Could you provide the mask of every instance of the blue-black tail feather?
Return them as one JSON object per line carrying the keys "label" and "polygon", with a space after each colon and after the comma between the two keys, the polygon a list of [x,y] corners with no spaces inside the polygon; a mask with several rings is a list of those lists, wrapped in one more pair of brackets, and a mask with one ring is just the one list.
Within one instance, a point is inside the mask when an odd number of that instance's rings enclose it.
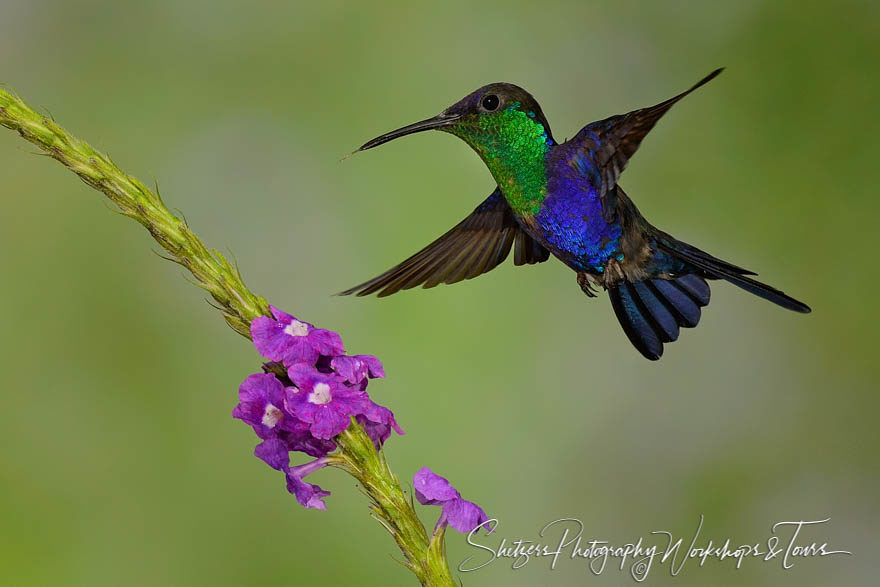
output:
{"label": "blue-black tail feather", "polygon": [[695,327],[699,321],[701,313],[700,308],[708,304],[710,296],[709,285],[698,275],[685,275],[673,280],[653,279],[634,283],[624,282],[608,290],[614,311],[624,331],[631,342],[642,355],[651,360],[657,360],[663,355],[663,343],[676,341],[681,327]]}
{"label": "blue-black tail feather", "polygon": [[609,296],[616,315],[628,338],[642,355],[651,360],[658,360],[662,354],[663,348],[662,342],[646,316],[644,306],[637,303],[638,298],[632,285],[627,282],[623,282],[616,287],[609,289]]}
{"label": "blue-black tail feather", "polygon": [[809,306],[766,284],[760,282],[748,276],[754,273],[719,259],[692,246],[669,237],[658,240],[657,245],[666,252],[684,262],[705,277],[712,279],[723,279],[751,293],[787,309],[808,314],[811,310]]}
{"label": "blue-black tail feather", "polygon": [[658,296],[645,282],[630,283],[632,292],[637,300],[636,304],[644,307],[645,315],[661,342],[671,342],[677,340],[679,333],[679,324],[672,312],[662,301],[662,296]]}

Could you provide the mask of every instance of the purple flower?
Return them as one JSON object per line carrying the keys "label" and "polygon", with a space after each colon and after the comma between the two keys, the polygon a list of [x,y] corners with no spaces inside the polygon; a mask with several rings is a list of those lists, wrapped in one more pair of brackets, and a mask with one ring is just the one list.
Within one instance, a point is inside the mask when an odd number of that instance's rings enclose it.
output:
{"label": "purple flower", "polygon": [[274,361],[281,361],[288,367],[302,362],[313,366],[321,355],[334,357],[344,353],[343,342],[337,333],[315,327],[309,323],[300,321],[273,306],[269,307],[275,319],[263,316],[254,319],[251,324],[251,335],[255,346],[262,355]]}
{"label": "purple flower", "polygon": [[335,371],[347,381],[352,384],[358,384],[368,377],[372,378],[383,378],[385,373],[381,363],[376,357],[368,355],[344,356],[335,356],[331,362],[331,367]]}
{"label": "purple flower", "polygon": [[444,478],[434,473],[427,467],[423,467],[416,474],[413,481],[416,497],[422,505],[442,505],[442,512],[435,527],[435,531],[443,525],[448,524],[458,531],[467,534],[482,526],[489,532],[493,532],[488,523],[489,518],[481,508],[472,502],[463,499],[458,491]]}
{"label": "purple flower", "polygon": [[350,421],[350,416],[360,414],[366,406],[368,398],[364,392],[348,387],[340,376],[333,374],[325,374],[308,365],[300,364],[291,366],[288,370],[288,375],[297,388],[287,388],[285,395],[285,407],[300,420],[309,424],[311,434],[319,439],[330,439],[346,429]]}
{"label": "purple flower", "polygon": [[239,389],[239,402],[233,411],[233,417],[240,419],[250,425],[261,439],[266,439],[274,435],[279,426],[287,423],[284,411],[284,386],[274,375],[262,373],[251,375],[244,380]]}
{"label": "purple flower", "polygon": [[331,440],[319,439],[312,436],[309,424],[301,421],[288,411],[285,405],[285,387],[273,374],[254,374],[245,379],[239,389],[239,403],[233,411],[233,417],[240,419],[250,425],[263,442],[256,447],[254,454],[276,469],[280,470],[289,463],[288,451],[300,451],[315,457],[321,457],[336,449],[336,444]]}
{"label": "purple flower", "polygon": [[392,429],[400,435],[405,434],[398,425],[391,410],[385,407],[368,400],[367,404],[362,413],[357,416],[358,423],[362,425],[366,433],[371,439],[378,451],[384,443],[390,436]]}
{"label": "purple flower", "polygon": [[294,494],[298,502],[304,507],[322,510],[326,510],[326,505],[322,500],[331,493],[322,489],[318,486],[304,482],[303,478],[315,471],[327,465],[325,459],[318,459],[300,466],[284,468],[287,481],[287,488],[290,493]]}
{"label": "purple flower", "polygon": [[313,457],[323,457],[337,448],[335,442],[329,439],[320,439],[313,436],[310,430],[310,424],[301,421],[297,419],[293,419],[292,424],[285,429],[279,430],[278,435],[287,445],[288,450],[302,452]]}
{"label": "purple flower", "polygon": [[[266,372],[249,376],[239,387],[239,402],[232,415],[250,425],[261,440],[254,450],[254,454],[274,469],[284,472],[288,489],[304,507],[325,510],[323,498],[331,493],[305,481],[305,476],[327,465],[327,455],[338,448],[333,438],[345,430],[353,417],[362,425],[378,451],[393,431],[403,434],[390,410],[371,401],[365,390],[369,378],[384,377],[383,367],[377,358],[367,355],[345,356],[342,341],[337,333],[317,328],[270,305],[272,317],[261,316],[251,322],[251,335],[258,352],[275,363],[263,365]],[[475,506],[459,498],[458,502],[449,506],[454,526],[473,512],[457,510]],[[317,459],[307,464],[291,466],[291,452],[303,452]],[[287,377],[274,374],[280,361],[287,369]],[[445,501],[443,523],[448,519]]]}
{"label": "purple flower", "polygon": [[481,508],[472,502],[461,498],[457,498],[443,504],[442,514],[438,523],[444,523],[446,522],[456,530],[462,533],[469,533],[479,529],[481,527],[489,533],[495,532],[489,523],[489,518]]}
{"label": "purple flower", "polygon": [[424,467],[418,471],[414,477],[414,487],[418,501],[423,505],[442,505],[443,503],[460,497],[460,493],[444,478],[434,473],[428,467]]}
{"label": "purple flower", "polygon": [[278,437],[272,437],[266,439],[255,447],[254,454],[273,468],[277,470],[283,470],[287,468],[290,462],[289,453],[290,449],[285,441]]}
{"label": "purple flower", "polygon": [[290,462],[289,453],[293,451],[302,452],[310,456],[318,458],[326,455],[336,449],[336,445],[332,440],[318,439],[311,435],[308,424],[297,421],[293,430],[279,430],[275,436],[266,439],[255,447],[254,454],[276,470],[283,470]]}

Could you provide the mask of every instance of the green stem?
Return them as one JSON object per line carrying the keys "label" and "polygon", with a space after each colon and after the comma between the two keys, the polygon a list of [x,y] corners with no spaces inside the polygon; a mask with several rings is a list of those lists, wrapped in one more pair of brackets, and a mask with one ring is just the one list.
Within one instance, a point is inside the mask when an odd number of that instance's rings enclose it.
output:
{"label": "green stem", "polygon": [[[72,171],[87,184],[104,194],[115,203],[123,214],[139,222],[170,255],[169,259],[187,268],[195,278],[198,285],[210,293],[230,326],[241,335],[250,338],[249,326],[252,320],[269,313],[267,300],[248,291],[236,266],[230,263],[216,250],[209,250],[183,221],[169,211],[159,196],[135,178],[123,172],[107,157],[60,127],[52,118],[38,113],[15,95],[0,89],[0,125],[15,131]],[[356,477],[371,500],[373,514],[393,536],[406,560],[405,565],[415,573],[423,586],[454,586],[443,551],[443,532],[438,532],[430,542],[410,500],[388,466],[383,453],[376,450],[361,426],[354,422],[337,438],[339,451],[331,456],[331,462]]]}
{"label": "green stem", "polygon": [[430,542],[424,527],[417,516],[411,500],[402,489],[397,477],[388,465],[383,452],[374,450],[372,442],[363,429],[353,419],[352,424],[336,438],[340,450],[339,457],[332,463],[358,479],[371,501],[371,509],[374,515],[391,534],[406,557],[405,565],[418,577],[423,586],[440,586],[456,585],[450,576],[443,546],[443,530],[439,531]]}

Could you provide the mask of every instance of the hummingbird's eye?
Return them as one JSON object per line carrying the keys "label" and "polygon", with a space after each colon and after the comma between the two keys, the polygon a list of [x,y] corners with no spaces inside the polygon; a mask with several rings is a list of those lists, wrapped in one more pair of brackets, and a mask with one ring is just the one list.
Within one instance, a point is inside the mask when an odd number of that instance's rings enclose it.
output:
{"label": "hummingbird's eye", "polygon": [[497,109],[500,103],[499,97],[494,94],[488,94],[482,98],[481,105],[486,111],[493,111]]}

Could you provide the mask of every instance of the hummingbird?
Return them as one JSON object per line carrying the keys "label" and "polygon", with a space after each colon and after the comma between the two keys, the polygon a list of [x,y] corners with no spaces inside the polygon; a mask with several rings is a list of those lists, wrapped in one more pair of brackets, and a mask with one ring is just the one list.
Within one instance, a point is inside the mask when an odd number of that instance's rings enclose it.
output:
{"label": "hummingbird", "polygon": [[695,327],[711,297],[707,280],[723,280],[789,310],[808,314],[812,310],[805,304],[751,277],[756,273],[720,259],[649,224],[617,181],[646,135],[674,104],[721,73],[718,68],[686,91],[655,105],[590,123],[570,139],[557,144],[540,105],[525,89],[509,83],[493,83],[477,89],[434,117],[399,128],[368,141],[354,152],[366,151],[400,137],[428,130],[445,131],[465,141],[480,157],[494,177],[495,190],[465,219],[420,251],[380,275],[339,294],[363,296],[378,293],[379,298],[420,285],[427,289],[442,283],[451,284],[486,273],[504,261],[513,248],[515,266],[545,262],[551,254],[575,272],[582,292],[594,298],[598,289],[606,291],[617,318],[630,342],[646,359],[659,360],[665,344],[677,340],[681,328]]}

